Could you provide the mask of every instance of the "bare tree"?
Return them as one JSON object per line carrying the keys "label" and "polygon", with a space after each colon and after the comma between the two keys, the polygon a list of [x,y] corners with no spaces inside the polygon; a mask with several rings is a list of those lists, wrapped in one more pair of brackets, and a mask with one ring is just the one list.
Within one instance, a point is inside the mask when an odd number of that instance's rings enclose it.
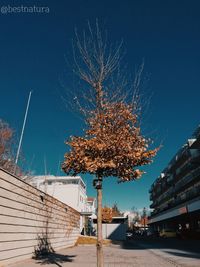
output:
{"label": "bare tree", "polygon": [[66,153],[62,168],[66,173],[75,175],[79,173],[89,173],[96,176],[93,182],[94,186],[97,190],[97,267],[103,267],[102,234],[102,184],[103,178],[113,176],[118,178],[118,182],[122,182],[131,181],[139,178],[144,172],[136,167],[151,163],[153,157],[155,156],[158,149],[148,150],[149,141],[141,134],[140,123],[138,115],[140,111],[139,106],[140,102],[139,93],[140,82],[143,68],[143,64],[136,73],[135,79],[128,93],[124,92],[125,81],[122,77],[122,83],[118,78],[122,76],[118,76],[121,57],[121,44],[114,46],[108,45],[108,41],[104,41],[97,22],[94,30],[88,23],[88,32],[83,34],[82,39],[76,32],[76,38],[74,44],[74,58],[75,66],[74,71],[80,78],[88,84],[92,94],[86,93],[86,99],[90,104],[89,108],[84,108],[80,107],[86,117],[87,129],[84,137],[72,137],[65,143],[71,147],[70,152]]}
{"label": "bare tree", "polygon": [[122,216],[122,214],[119,209],[117,203],[115,202],[112,207],[112,215],[113,217]]}

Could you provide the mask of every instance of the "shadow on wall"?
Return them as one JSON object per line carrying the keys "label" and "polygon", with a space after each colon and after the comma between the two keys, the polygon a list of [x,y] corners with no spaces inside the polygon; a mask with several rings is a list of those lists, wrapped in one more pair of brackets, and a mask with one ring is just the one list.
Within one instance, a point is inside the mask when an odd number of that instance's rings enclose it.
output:
{"label": "shadow on wall", "polygon": [[43,234],[44,235],[40,236],[38,235],[37,241],[38,239],[38,243],[37,248],[36,246],[34,250],[34,254],[33,258],[36,259],[42,257],[44,255],[48,255],[49,253],[53,253],[55,252],[51,245],[51,244],[48,238],[48,235]]}
{"label": "shadow on wall", "polygon": [[6,265],[10,264],[33,257],[33,252],[35,258],[43,259],[43,261],[51,262],[60,261],[69,261],[73,258],[56,254],[53,249],[60,249],[74,246],[78,237],[80,228],[79,224],[80,220],[80,213],[69,206],[65,204],[25,182],[21,180],[17,177],[4,170],[0,167],[0,225],[1,230],[0,239],[0,259],[1,265]]}
{"label": "shadow on wall", "polygon": [[48,237],[46,237],[45,235],[41,237],[38,236],[38,245],[35,249],[34,254],[32,258],[36,260],[37,262],[38,263],[42,265],[49,264],[54,264],[59,267],[61,267],[63,266],[59,264],[61,263],[68,262],[72,262],[74,257],[76,257],[76,255],[64,255],[56,253],[53,249],[49,241],[48,242]]}
{"label": "shadow on wall", "polygon": [[114,241],[116,240],[120,240],[121,241],[126,239],[126,235],[127,225],[125,224],[103,224],[104,231],[105,237],[106,238],[110,239]]}

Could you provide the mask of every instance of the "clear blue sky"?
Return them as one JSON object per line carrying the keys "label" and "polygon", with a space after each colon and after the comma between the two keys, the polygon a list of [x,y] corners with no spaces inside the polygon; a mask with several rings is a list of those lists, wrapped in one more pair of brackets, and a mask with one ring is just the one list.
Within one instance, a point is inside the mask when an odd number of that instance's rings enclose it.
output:
{"label": "clear blue sky", "polygon": [[[89,0],[59,1],[17,1],[1,0],[0,6],[47,6],[51,12],[45,14],[17,13],[0,14],[0,117],[6,121],[15,129],[17,137],[19,137],[21,129],[28,96],[30,89],[34,90],[32,97],[22,146],[23,154],[26,159],[26,167],[36,174],[44,174],[44,156],[46,159],[47,169],[50,174],[63,174],[57,171],[66,149],[64,142],[70,135],[81,133],[82,122],[66,109],[61,99],[63,92],[60,82],[64,76],[66,90],[70,90],[70,82],[65,74],[67,69],[64,55],[70,55],[72,39],[75,25],[81,31],[85,26],[87,20],[93,21],[97,18],[104,23],[113,42],[123,39],[126,51],[126,57],[130,73],[145,57],[145,71],[150,77],[147,88],[148,94],[152,95],[151,104],[148,111],[144,118],[144,131],[155,140],[156,146],[163,142],[163,147],[158,154],[153,164],[146,168],[147,173],[139,181],[118,185],[114,179],[107,179],[104,183],[104,204],[112,204],[116,201],[122,210],[129,209],[133,206],[140,208],[149,206],[149,196],[148,191],[151,185],[179,148],[183,144],[200,122],[199,110],[200,94],[200,20],[199,12],[200,2],[179,0],[163,1],[148,0],[100,1]],[[92,187],[92,178],[86,177],[89,195],[96,195]]]}

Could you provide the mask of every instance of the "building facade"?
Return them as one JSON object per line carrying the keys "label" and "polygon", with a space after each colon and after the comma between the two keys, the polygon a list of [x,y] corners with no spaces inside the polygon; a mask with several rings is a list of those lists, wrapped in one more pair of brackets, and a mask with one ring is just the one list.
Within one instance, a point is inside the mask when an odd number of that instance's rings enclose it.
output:
{"label": "building facade", "polygon": [[86,210],[87,212],[91,212],[92,214],[96,214],[97,205],[96,200],[96,198],[91,197],[87,197],[87,205]]}
{"label": "building facade", "polygon": [[155,230],[160,230],[166,228],[172,228],[176,230],[181,229],[187,229],[193,231],[200,231],[200,125],[189,140],[188,139],[186,144],[181,148],[160,175],[151,186],[150,193],[150,199],[152,203],[150,207],[154,210],[152,211],[149,223]]}
{"label": "building facade", "polygon": [[54,197],[60,201],[70,206],[76,210],[80,212],[86,211],[87,203],[86,186],[83,180],[80,176],[60,176],[48,175],[44,175],[42,176],[35,176],[31,183],[37,187],[37,188]]}
{"label": "building facade", "polygon": [[86,186],[83,180],[80,176],[64,176],[44,175],[41,176],[36,176],[31,180],[31,184],[39,189],[44,192],[50,195],[73,208],[79,212],[80,212],[80,232],[87,233],[88,223],[88,218],[96,213],[96,198],[87,197]]}

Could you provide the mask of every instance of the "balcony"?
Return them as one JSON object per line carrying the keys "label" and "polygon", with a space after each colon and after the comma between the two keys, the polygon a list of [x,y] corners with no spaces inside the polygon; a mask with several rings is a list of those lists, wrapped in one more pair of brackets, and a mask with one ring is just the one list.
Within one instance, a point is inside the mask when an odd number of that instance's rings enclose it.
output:
{"label": "balcony", "polygon": [[[168,181],[167,183],[163,181],[163,182],[164,183],[160,184],[160,188],[157,188],[150,196],[150,200],[153,201],[154,201],[155,198],[159,204],[164,202],[165,201],[170,197],[168,196],[174,195],[174,193],[178,194],[177,193],[184,189],[185,186],[189,184],[192,184],[192,181],[194,181],[198,179],[198,176],[200,180],[200,167],[199,167],[194,170],[191,171],[191,167],[188,175],[188,170],[187,172],[183,171],[182,174],[184,174],[183,178],[177,181],[179,182],[175,183],[175,186],[172,186],[175,181],[170,180],[170,184]],[[185,174],[186,172],[186,176]]]}
{"label": "balcony", "polygon": [[167,184],[170,185],[172,184],[174,179],[174,175],[173,174],[169,174],[167,177]]}
{"label": "balcony", "polygon": [[158,202],[157,201],[153,202],[150,206],[150,208],[155,208],[157,206]]}
{"label": "balcony", "polygon": [[200,167],[197,168],[189,173],[189,174],[184,177],[179,181],[176,183],[175,188],[175,193],[179,192],[182,189],[192,181],[197,180],[195,179],[199,177],[200,179]]}
{"label": "balcony", "polygon": [[155,198],[159,199],[163,197],[163,195],[168,194],[169,194],[169,190],[173,190],[171,189],[173,184],[174,184],[173,176],[171,174],[170,176],[166,176],[165,180],[162,181],[162,183],[160,183],[160,187],[158,191],[158,188],[156,192],[155,190],[153,195],[152,193],[153,196],[152,201],[154,197]]}
{"label": "balcony", "polygon": [[190,156],[190,151],[188,147],[183,147],[183,149],[182,147],[170,162],[169,165],[169,169],[172,173],[173,172],[183,164],[191,155]]}
{"label": "balcony", "polygon": [[150,195],[153,191],[153,187],[151,187],[148,192],[149,192]]}
{"label": "balcony", "polygon": [[150,204],[150,208],[153,209],[155,207],[155,203],[151,203],[153,204]]}
{"label": "balcony", "polygon": [[188,192],[186,192],[183,196],[179,197],[176,198],[169,202],[168,205],[166,205],[162,207],[159,207],[155,208],[154,206],[155,210],[152,212],[150,217],[152,218],[156,215],[160,214],[165,211],[168,210],[173,210],[179,205],[185,202],[190,201],[200,196],[200,185],[199,185],[194,188],[193,188]]}
{"label": "balcony", "polygon": [[186,192],[181,195],[177,197],[174,197],[173,191],[169,191],[167,196],[164,195],[163,198],[159,199],[158,199],[150,205],[150,208],[155,208],[159,206],[162,206],[162,208],[159,208],[160,212],[171,208],[176,206],[184,202],[189,201],[199,196],[200,196],[200,185],[197,186],[190,189],[192,190]]}
{"label": "balcony", "polygon": [[200,177],[200,165],[199,167],[195,169],[192,173],[193,178],[196,179],[198,177]]}
{"label": "balcony", "polygon": [[175,172],[174,177],[174,182],[177,183],[175,182],[181,179],[181,178],[185,176],[192,171],[192,170],[198,168],[196,167],[200,165],[200,155],[199,151],[196,151],[196,149],[194,154],[194,151],[190,153],[192,154],[190,158],[181,166],[174,171]]}
{"label": "balcony", "polygon": [[198,138],[200,139],[200,124],[196,129],[193,134],[193,138],[199,139]]}
{"label": "balcony", "polygon": [[195,198],[200,196],[200,186],[198,186],[193,188],[190,191],[185,193],[181,196],[180,196],[175,199],[175,203],[174,203],[176,207],[179,204],[183,202],[189,201]]}
{"label": "balcony", "polygon": [[198,149],[200,149],[200,133],[196,141],[192,144],[191,148]]}
{"label": "balcony", "polygon": [[167,202],[174,197],[174,189],[175,188],[171,187],[163,194],[159,196],[161,197],[157,198],[156,203],[156,205],[161,205],[165,203],[166,202]]}

